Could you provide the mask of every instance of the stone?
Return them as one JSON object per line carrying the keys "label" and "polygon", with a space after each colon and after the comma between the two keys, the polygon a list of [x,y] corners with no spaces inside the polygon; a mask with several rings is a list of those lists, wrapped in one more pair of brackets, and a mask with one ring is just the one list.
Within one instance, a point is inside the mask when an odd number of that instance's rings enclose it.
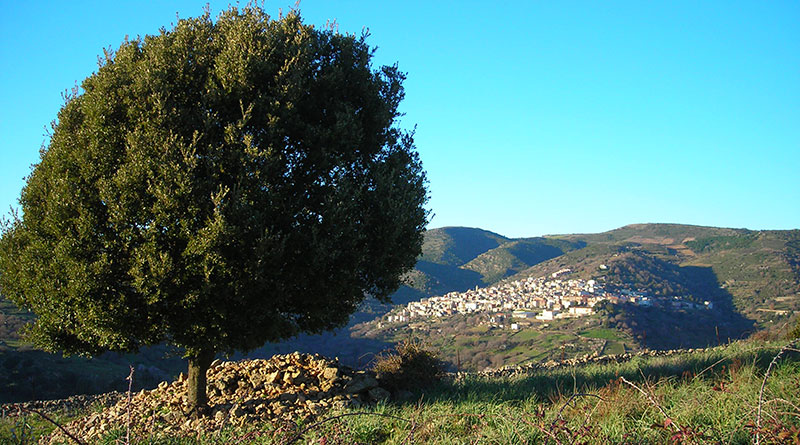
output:
{"label": "stone", "polygon": [[371,400],[376,401],[386,401],[391,397],[391,393],[385,389],[380,387],[375,387],[368,390],[367,394]]}
{"label": "stone", "polygon": [[[230,425],[268,421],[285,420],[294,421],[321,415],[335,404],[357,407],[363,403],[389,399],[390,393],[379,386],[374,374],[366,372],[355,372],[325,358],[300,353],[287,355],[277,355],[268,360],[245,360],[238,362],[226,362],[216,361],[207,374],[209,403],[212,410],[210,418],[188,419],[183,412],[189,408],[186,402],[186,375],[182,374],[173,382],[162,382],[156,389],[135,393],[130,403],[131,423],[137,426],[137,434],[195,432],[212,432]],[[88,443],[95,443],[104,429],[113,428],[125,423],[128,410],[127,397],[122,400],[118,396],[107,403],[107,409],[70,423],[67,427]],[[67,441],[61,432],[55,431],[44,443],[59,443]]]}
{"label": "stone", "polygon": [[413,393],[407,390],[400,390],[395,394],[395,398],[399,401],[406,401],[410,400],[414,397]]}
{"label": "stone", "polygon": [[370,375],[366,374],[359,374],[345,386],[345,391],[350,394],[355,394],[378,386],[378,382],[375,378]]}
{"label": "stone", "polygon": [[337,379],[338,379],[340,373],[339,368],[333,367],[329,367],[324,369],[322,373],[322,377],[326,380],[333,381]]}
{"label": "stone", "polygon": [[281,377],[281,373],[280,371],[276,371],[269,374],[265,377],[265,382],[270,384],[274,384],[280,381]]}
{"label": "stone", "polygon": [[232,417],[241,417],[245,415],[246,413],[245,409],[239,404],[235,404],[231,409],[228,414]]}
{"label": "stone", "polygon": [[263,388],[265,377],[264,375],[260,374],[254,374],[256,373],[249,375],[249,380],[251,385],[254,389],[258,389]]}
{"label": "stone", "polygon": [[214,417],[215,421],[220,422],[224,421],[227,417],[226,413],[223,411],[217,411],[214,415]]}
{"label": "stone", "polygon": [[281,401],[287,401],[293,403],[297,400],[298,396],[297,394],[293,393],[284,393],[279,396],[278,400]]}

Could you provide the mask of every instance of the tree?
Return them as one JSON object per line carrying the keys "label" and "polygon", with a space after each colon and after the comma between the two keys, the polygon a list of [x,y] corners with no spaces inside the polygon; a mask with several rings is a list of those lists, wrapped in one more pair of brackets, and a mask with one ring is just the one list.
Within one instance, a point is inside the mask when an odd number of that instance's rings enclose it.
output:
{"label": "tree", "polygon": [[21,213],[5,223],[0,241],[0,291],[17,304],[38,314],[25,334],[44,350],[93,355],[108,350],[131,352],[143,346],[167,342],[184,349],[189,363],[190,405],[194,412],[206,406],[205,373],[216,354],[250,349],[304,332],[315,333],[342,326],[367,295],[386,301],[419,256],[426,219],[426,179],[410,134],[395,127],[404,76],[395,65],[372,69],[372,51],[365,38],[307,26],[296,11],[274,21],[261,8],[250,7],[228,9],[213,22],[208,12],[200,18],[180,20],[171,30],[161,29],[160,34],[123,42],[116,52],[107,51],[96,72],[82,82],[83,92],[68,95],[50,139],[20,196]]}

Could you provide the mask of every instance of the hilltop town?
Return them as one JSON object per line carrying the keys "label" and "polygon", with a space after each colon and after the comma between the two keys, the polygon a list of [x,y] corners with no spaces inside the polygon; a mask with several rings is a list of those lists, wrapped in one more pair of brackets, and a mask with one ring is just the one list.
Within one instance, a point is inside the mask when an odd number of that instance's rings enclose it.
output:
{"label": "hilltop town", "polygon": [[[598,302],[607,301],[612,304],[629,303],[644,306],[654,305],[685,309],[713,309],[713,302],[705,301],[701,304],[690,301],[686,297],[655,298],[646,291],[627,289],[608,289],[602,283],[604,276],[597,279],[567,279],[573,272],[567,268],[542,277],[531,277],[490,287],[470,289],[464,292],[451,292],[444,295],[421,299],[396,308],[382,317],[384,323],[405,323],[417,319],[428,319],[460,314],[486,313],[488,323],[497,327],[505,327],[508,317],[506,313],[511,312],[511,317],[516,320],[539,320],[543,321],[592,315]],[[509,323],[508,328],[519,329],[519,323]]]}

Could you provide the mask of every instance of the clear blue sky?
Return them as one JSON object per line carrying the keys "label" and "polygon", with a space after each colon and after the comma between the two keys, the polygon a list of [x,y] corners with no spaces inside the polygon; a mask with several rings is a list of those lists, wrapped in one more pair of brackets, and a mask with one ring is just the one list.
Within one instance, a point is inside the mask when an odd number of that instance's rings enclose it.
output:
{"label": "clear blue sky", "polygon": [[[535,2],[403,1],[395,2],[304,0],[300,8],[307,23],[321,25],[334,18],[342,31],[357,32],[368,26],[379,64],[397,63],[408,75],[402,127],[417,127],[417,145],[430,181],[432,227],[455,225],[479,227],[510,236],[602,231],[637,222],[669,222],[758,229],[800,229],[800,1]],[[61,93],[92,73],[103,47],[117,47],[124,37],[150,34],[182,17],[200,16],[205,1],[129,2],[5,2],[0,24],[0,215],[15,205],[26,176],[46,138],[43,131],[62,105]],[[289,9],[295,2],[270,2],[264,6],[271,13]],[[213,16],[226,7],[229,2],[210,2]]]}

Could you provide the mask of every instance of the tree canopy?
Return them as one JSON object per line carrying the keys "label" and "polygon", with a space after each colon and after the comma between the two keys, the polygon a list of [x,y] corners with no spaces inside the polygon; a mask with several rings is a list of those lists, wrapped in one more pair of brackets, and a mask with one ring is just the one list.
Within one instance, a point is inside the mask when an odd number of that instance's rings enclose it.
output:
{"label": "tree canopy", "polygon": [[247,350],[303,332],[318,332],[343,325],[366,295],[385,300],[399,285],[400,275],[412,268],[420,251],[426,221],[426,180],[411,134],[396,127],[405,76],[396,66],[372,67],[372,51],[365,38],[307,26],[296,12],[274,21],[260,7],[230,8],[213,20],[208,13],[198,18],[180,20],[171,30],[123,42],[116,52],[106,52],[96,72],[82,82],[82,92],[70,95],[58,115],[51,137],[20,196],[22,213],[5,224],[0,242],[0,291],[12,301],[38,314],[27,334],[44,350],[94,354],[107,350],[134,351],[144,345],[168,342],[185,349],[188,359],[207,363],[214,353]]}

